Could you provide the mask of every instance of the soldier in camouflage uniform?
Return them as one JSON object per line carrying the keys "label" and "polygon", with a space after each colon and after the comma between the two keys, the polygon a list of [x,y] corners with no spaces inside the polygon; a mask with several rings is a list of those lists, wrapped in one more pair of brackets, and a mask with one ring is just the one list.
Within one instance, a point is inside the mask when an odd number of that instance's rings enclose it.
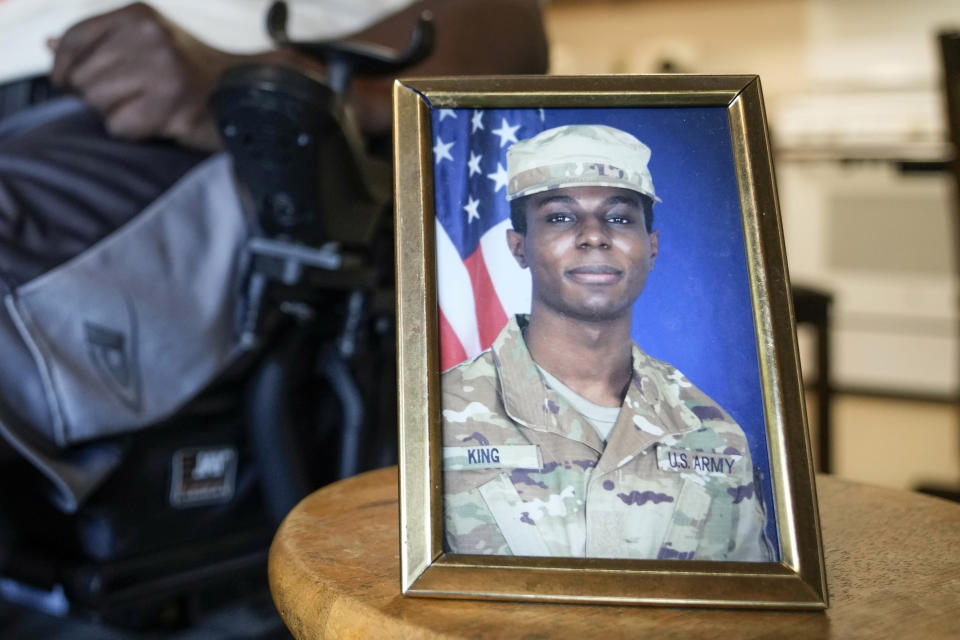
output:
{"label": "soldier in camouflage uniform", "polygon": [[507,154],[513,230],[508,231],[507,243],[521,267],[532,270],[532,313],[512,318],[490,348],[442,375],[445,542],[454,553],[537,556],[772,561],[772,552],[764,534],[764,514],[745,435],[730,416],[672,366],[645,354],[630,338],[633,305],[657,256],[658,236],[651,228],[654,191],[648,165],[650,150],[630,134],[606,126],[561,126],[515,144]]}

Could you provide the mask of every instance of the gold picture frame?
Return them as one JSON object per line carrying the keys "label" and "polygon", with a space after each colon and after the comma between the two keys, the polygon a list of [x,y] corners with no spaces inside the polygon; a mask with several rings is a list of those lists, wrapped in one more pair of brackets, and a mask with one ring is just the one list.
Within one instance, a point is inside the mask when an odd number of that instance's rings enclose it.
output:
{"label": "gold picture frame", "polygon": [[[424,78],[397,81],[394,86],[394,116],[399,403],[400,539],[401,592],[413,596],[557,602],[802,609],[824,609],[828,600],[813,471],[786,260],[760,82],[757,76],[652,75],[646,76]],[[436,110],[459,109],[626,109],[722,109],[729,127],[730,163],[737,191],[754,335],[769,466],[768,476],[774,509],[780,560],[772,562],[748,562],[457,555],[444,552],[439,333],[436,270],[433,116]]]}

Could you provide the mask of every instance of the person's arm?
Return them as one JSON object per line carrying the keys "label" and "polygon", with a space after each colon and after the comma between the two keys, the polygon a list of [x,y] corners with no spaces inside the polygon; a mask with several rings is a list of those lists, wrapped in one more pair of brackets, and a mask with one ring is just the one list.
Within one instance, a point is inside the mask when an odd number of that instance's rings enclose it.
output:
{"label": "person's arm", "polygon": [[[372,42],[400,50],[407,44],[418,16],[427,9],[433,15],[436,32],[433,54],[421,63],[403,72],[404,77],[453,75],[512,74],[538,74],[547,72],[548,62],[547,40],[542,21],[538,0],[427,0],[418,2],[353,36],[351,40]],[[384,133],[390,131],[392,116],[391,94],[393,78],[366,78],[357,80],[353,88],[356,114],[363,129],[372,133]]]}
{"label": "person's arm", "polygon": [[[229,54],[204,44],[147,5],[138,3],[79,22],[50,44],[56,53],[50,77],[54,85],[76,93],[104,116],[106,126],[113,135],[136,139],[165,137],[191,147],[212,150],[221,146],[207,102],[219,76],[228,68],[245,63],[273,61],[291,65],[309,73],[323,74],[322,65],[293,51],[280,50],[251,55]],[[413,5],[352,36],[351,40],[364,41],[399,49],[407,43],[418,15],[426,9],[433,13],[437,31],[436,44],[430,57],[409,70],[409,75],[501,73],[540,73],[547,69],[546,41],[536,0],[429,0]],[[351,101],[362,129],[371,134],[383,134],[391,128],[390,78],[365,78],[355,83]]]}

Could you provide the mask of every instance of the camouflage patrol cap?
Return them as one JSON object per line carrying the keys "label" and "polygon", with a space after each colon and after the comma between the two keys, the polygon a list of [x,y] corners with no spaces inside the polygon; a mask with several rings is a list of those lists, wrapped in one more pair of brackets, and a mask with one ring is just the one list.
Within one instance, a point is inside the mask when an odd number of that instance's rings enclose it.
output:
{"label": "camouflage patrol cap", "polygon": [[657,201],[648,164],[651,154],[650,149],[631,134],[606,125],[567,125],[546,130],[531,138],[519,141],[507,149],[508,200],[560,188],[578,186],[609,186],[629,189],[648,196]]}

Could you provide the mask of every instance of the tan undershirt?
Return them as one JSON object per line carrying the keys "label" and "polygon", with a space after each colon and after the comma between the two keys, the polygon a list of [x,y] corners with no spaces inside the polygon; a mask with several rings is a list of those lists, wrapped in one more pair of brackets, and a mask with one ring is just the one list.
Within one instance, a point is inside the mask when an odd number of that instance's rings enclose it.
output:
{"label": "tan undershirt", "polygon": [[593,426],[601,439],[605,444],[620,414],[620,407],[609,407],[596,404],[584,398],[565,385],[561,381],[538,365],[537,367],[550,387],[568,402],[577,412]]}

